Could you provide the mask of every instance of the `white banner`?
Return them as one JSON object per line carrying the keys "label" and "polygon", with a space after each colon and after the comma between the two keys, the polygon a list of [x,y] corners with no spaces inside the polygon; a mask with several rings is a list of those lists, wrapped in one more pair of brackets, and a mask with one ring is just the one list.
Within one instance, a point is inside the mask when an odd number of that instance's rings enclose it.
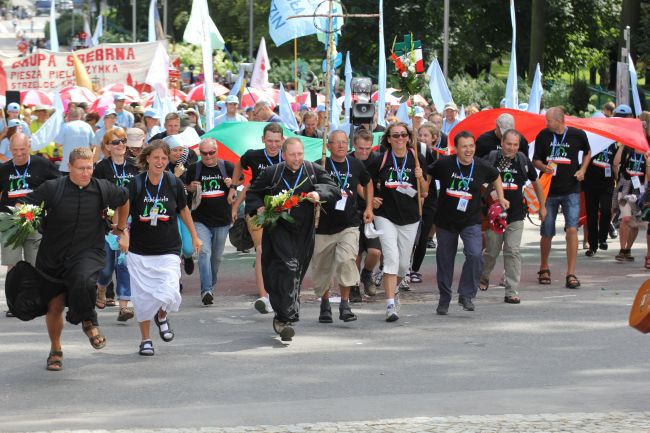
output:
{"label": "white banner", "polygon": [[[102,44],[95,47],[74,51],[77,56],[86,68],[94,86],[100,88],[108,84],[125,83],[133,86],[144,81],[154,56],[158,42],[145,43],[117,44]],[[75,85],[75,79],[72,52],[54,52],[46,50],[38,50],[26,57],[12,57],[0,55],[0,94],[4,94],[8,90],[19,90],[40,89],[48,91],[55,88]]]}

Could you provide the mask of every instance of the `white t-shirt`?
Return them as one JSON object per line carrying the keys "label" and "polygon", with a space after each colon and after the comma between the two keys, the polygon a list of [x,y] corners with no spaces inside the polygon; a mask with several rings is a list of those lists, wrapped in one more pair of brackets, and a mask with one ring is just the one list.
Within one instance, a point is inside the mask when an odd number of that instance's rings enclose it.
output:
{"label": "white t-shirt", "polygon": [[218,125],[222,123],[226,123],[247,122],[247,118],[242,115],[238,113],[235,114],[235,116],[228,116],[227,112],[223,114],[219,115],[215,118],[214,125]]}
{"label": "white t-shirt", "polygon": [[94,143],[95,135],[90,125],[81,120],[76,120],[64,124],[55,139],[55,142],[62,145],[62,160],[58,170],[68,172],[69,170],[69,155],[74,148],[81,147],[89,147]]}

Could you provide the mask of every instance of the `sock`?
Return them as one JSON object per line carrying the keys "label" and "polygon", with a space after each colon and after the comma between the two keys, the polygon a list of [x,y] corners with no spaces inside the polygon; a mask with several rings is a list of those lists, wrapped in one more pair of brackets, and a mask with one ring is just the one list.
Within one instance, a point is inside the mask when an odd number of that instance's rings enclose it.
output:
{"label": "sock", "polygon": [[321,308],[324,307],[329,307],[330,305],[330,303],[329,298],[321,298]]}
{"label": "sock", "polygon": [[387,308],[391,306],[394,306],[395,304],[395,303],[394,299],[387,299]]}

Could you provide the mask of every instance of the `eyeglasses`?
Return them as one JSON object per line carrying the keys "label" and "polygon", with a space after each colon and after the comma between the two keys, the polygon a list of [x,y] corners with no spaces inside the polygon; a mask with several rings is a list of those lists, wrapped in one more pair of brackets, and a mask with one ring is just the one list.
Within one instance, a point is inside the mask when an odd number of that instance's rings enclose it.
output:
{"label": "eyeglasses", "polygon": [[121,138],[121,139],[110,141],[109,144],[114,145],[124,144],[128,141],[127,140],[126,138]]}
{"label": "eyeglasses", "polygon": [[410,135],[406,132],[402,132],[404,133],[400,133],[390,134],[390,137],[395,139],[404,138],[408,138],[409,136]]}
{"label": "eyeglasses", "polygon": [[200,150],[200,155],[203,156],[213,156],[218,153],[216,152],[218,151],[213,151],[215,150],[207,152],[201,151]]}

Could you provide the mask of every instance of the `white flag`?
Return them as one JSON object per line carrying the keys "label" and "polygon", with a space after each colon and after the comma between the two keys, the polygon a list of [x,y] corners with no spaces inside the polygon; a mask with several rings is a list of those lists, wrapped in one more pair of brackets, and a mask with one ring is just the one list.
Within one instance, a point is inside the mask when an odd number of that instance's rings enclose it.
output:
{"label": "white flag", "polygon": [[49,29],[50,37],[50,50],[54,52],[59,52],[59,46],[57,30],[56,22],[55,1],[51,1],[50,14],[50,25]]}
{"label": "white flag", "polygon": [[156,18],[157,0],[151,0],[149,9],[148,20],[148,42],[152,42],[156,40]]}
{"label": "white flag", "polygon": [[628,53],[628,65],[631,83],[631,88],[634,106],[635,116],[639,116],[642,111],[638,89],[637,82],[637,75],[634,64],[630,55]]}
{"label": "white flag", "polygon": [[511,59],[509,73],[506,85],[505,104],[505,108],[518,109],[519,107],[518,97],[517,76],[516,45],[516,24],[514,0],[510,0],[510,10],[512,30]]}
{"label": "white flag", "polygon": [[84,14],[84,32],[86,36],[85,40],[83,42],[86,47],[92,47],[93,45],[92,41],[92,37],[87,17]]}
{"label": "white flag", "polygon": [[250,83],[251,88],[265,89],[271,86],[268,77],[268,72],[271,68],[268,56],[264,37],[262,37],[260,43]]}
{"label": "white flag", "polygon": [[40,150],[47,146],[54,141],[64,123],[64,108],[58,89],[54,92],[53,105],[55,111],[39,129],[32,135],[31,142],[31,150],[36,151]]}
{"label": "white flag", "polygon": [[412,122],[408,114],[408,107],[406,102],[402,102],[399,106],[399,107],[397,111],[396,116],[399,121],[404,123],[408,125],[410,127],[412,126]]}
{"label": "white flag", "polygon": [[429,78],[429,86],[433,102],[437,111],[441,113],[447,103],[454,102],[446,82],[444,75],[437,59],[434,58],[427,71]]}
{"label": "white flag", "polygon": [[285,126],[293,132],[295,132],[299,130],[295,116],[293,112],[290,104],[287,97],[282,83],[280,83],[279,108],[279,115],[283,122]]}
{"label": "white flag", "polygon": [[152,62],[145,79],[145,83],[151,85],[155,90],[159,97],[164,101],[167,96],[168,91],[167,90],[169,74],[169,70],[170,60],[164,45],[160,41],[157,45],[155,53]]}
{"label": "white flag", "polygon": [[[223,49],[225,46],[225,42],[212,19],[210,18],[207,0],[193,0],[190,17],[183,36],[183,41],[196,45],[204,45],[206,39],[210,39],[212,49]],[[204,18],[207,25],[203,23]]]}
{"label": "white flag", "polygon": [[465,119],[466,117],[466,116],[464,105],[464,104],[460,106],[462,107],[461,108],[458,115],[458,120],[461,121]]}
{"label": "white flag", "polygon": [[533,82],[531,89],[528,106],[528,111],[535,114],[539,114],[540,112],[543,93],[543,89],[541,80],[542,76],[539,63],[537,64]]}
{"label": "white flag", "polygon": [[344,99],[345,114],[344,118],[346,123],[350,121],[350,115],[352,103],[352,92],[351,88],[352,74],[352,67],[351,67],[349,51],[346,53],[345,76],[345,101]]}
{"label": "white flag", "polygon": [[94,33],[93,34],[92,38],[93,46],[99,45],[99,38],[102,36],[103,32],[103,19],[102,15],[99,15],[97,19],[96,28]]}
{"label": "white flag", "polygon": [[378,100],[377,125],[386,126],[385,112],[386,74],[387,74],[386,67],[385,47],[384,38],[383,4],[383,0],[379,0],[379,59],[378,82]]}

